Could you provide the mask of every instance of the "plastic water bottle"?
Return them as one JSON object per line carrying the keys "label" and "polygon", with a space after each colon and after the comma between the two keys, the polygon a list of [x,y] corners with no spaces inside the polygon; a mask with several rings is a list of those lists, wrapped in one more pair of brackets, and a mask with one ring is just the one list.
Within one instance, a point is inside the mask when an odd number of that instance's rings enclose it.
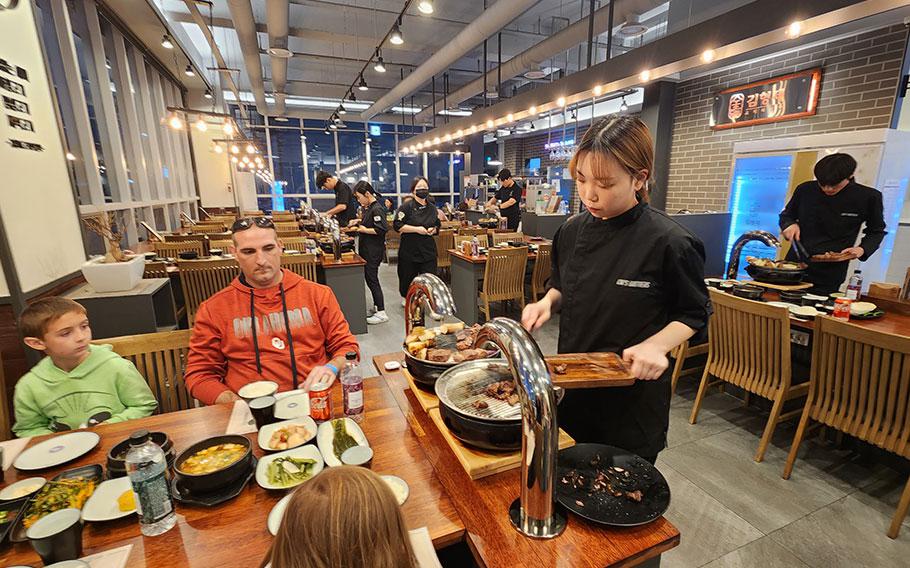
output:
{"label": "plastic water bottle", "polygon": [[845,294],[847,298],[854,301],[859,301],[863,284],[863,279],[861,274],[861,270],[857,269],[849,279]]}
{"label": "plastic water bottle", "polygon": [[154,536],[162,534],[174,527],[177,519],[167,477],[167,467],[165,454],[161,448],[151,440],[149,432],[141,429],[130,436],[130,448],[125,458],[126,470],[137,498],[136,506],[142,534],[146,536]]}
{"label": "plastic water bottle", "polygon": [[346,352],[346,363],[341,372],[341,381],[343,393],[343,399],[344,415],[358,422],[363,421],[364,411],[363,382],[362,373],[355,352]]}
{"label": "plastic water bottle", "polygon": [[475,235],[472,239],[472,256],[475,257],[479,256],[479,241],[478,239]]}

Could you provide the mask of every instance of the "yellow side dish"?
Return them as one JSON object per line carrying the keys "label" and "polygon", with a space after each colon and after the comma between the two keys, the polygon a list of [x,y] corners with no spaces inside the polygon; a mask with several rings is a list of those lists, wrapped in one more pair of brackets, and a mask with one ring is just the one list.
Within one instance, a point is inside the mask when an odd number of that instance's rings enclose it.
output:
{"label": "yellow side dish", "polygon": [[121,512],[127,512],[135,510],[136,506],[134,493],[132,489],[129,489],[121,494],[117,499],[118,507]]}

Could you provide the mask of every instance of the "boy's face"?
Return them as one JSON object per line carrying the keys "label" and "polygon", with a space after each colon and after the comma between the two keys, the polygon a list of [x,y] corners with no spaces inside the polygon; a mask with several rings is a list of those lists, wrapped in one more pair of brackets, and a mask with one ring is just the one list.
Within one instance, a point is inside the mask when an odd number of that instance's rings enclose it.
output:
{"label": "boy's face", "polygon": [[43,351],[52,358],[69,359],[79,359],[87,354],[92,337],[88,319],[86,314],[76,311],[64,314],[48,324],[47,330],[42,338],[28,337],[24,339],[26,344],[36,350]]}

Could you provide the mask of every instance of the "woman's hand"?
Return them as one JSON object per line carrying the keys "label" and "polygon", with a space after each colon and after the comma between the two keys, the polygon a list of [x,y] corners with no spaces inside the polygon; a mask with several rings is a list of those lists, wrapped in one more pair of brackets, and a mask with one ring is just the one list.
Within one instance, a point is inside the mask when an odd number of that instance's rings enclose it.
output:
{"label": "woman's hand", "polygon": [[662,348],[650,343],[644,342],[631,347],[624,350],[622,355],[625,362],[631,365],[631,374],[641,380],[655,380],[659,378],[669,365],[666,353]]}
{"label": "woman's hand", "polygon": [[800,228],[797,223],[793,223],[784,229],[782,233],[783,238],[789,241],[800,240]]}
{"label": "woman's hand", "polygon": [[431,227],[431,228],[426,229],[426,234],[431,236],[436,234],[436,229],[435,227]]}
{"label": "woman's hand", "polygon": [[551,306],[550,301],[545,298],[538,302],[526,305],[522,313],[521,323],[526,330],[530,332],[536,331],[550,319],[551,315]]}

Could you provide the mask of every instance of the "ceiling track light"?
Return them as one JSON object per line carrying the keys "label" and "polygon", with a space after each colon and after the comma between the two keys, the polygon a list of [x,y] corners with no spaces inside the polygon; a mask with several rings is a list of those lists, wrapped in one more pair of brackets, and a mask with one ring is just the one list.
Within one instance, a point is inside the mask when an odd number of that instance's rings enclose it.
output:
{"label": "ceiling track light", "polygon": [[174,45],[169,35],[165,34],[162,39],[161,42],[162,47],[166,49],[173,49]]}
{"label": "ceiling track light", "polygon": [[418,4],[418,10],[423,14],[428,15],[434,13],[434,6],[432,0],[420,0]]}
{"label": "ceiling track light", "polygon": [[195,76],[195,72],[190,64],[189,63],[186,67],[184,72],[186,76],[190,77],[194,77]]}
{"label": "ceiling track light", "polygon": [[343,104],[339,105],[339,106],[336,114],[343,115],[347,113],[347,112]]}
{"label": "ceiling track light", "polygon": [[629,108],[624,95],[621,100],[620,111],[622,112],[626,112]]}
{"label": "ceiling track light", "polygon": [[401,22],[400,18],[393,26],[389,38],[390,43],[394,45],[401,45],[405,42],[400,28]]}
{"label": "ceiling track light", "polygon": [[213,99],[213,93],[211,89],[207,88],[204,94],[204,98],[209,99],[209,100]]}
{"label": "ceiling track light", "polygon": [[378,73],[385,73],[386,69],[384,65],[384,61],[381,52],[378,48],[376,54],[378,59],[374,65],[374,70]]}
{"label": "ceiling track light", "polygon": [[363,76],[361,74],[358,85],[358,89],[361,91],[367,91],[369,88]]}

